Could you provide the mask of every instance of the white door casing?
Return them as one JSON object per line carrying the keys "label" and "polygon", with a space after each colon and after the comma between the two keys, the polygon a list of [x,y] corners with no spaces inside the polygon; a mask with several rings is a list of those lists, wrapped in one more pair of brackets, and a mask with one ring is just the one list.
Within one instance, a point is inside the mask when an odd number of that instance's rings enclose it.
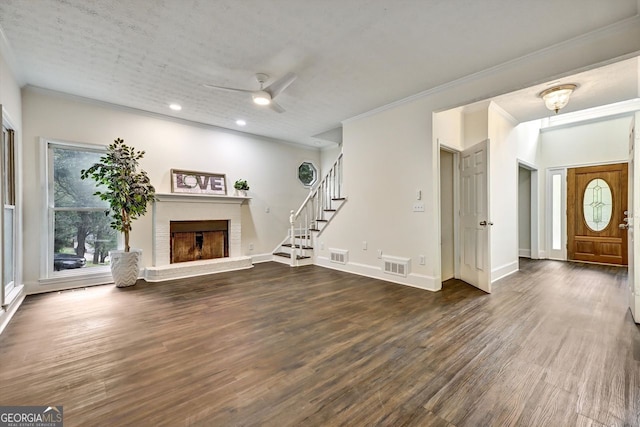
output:
{"label": "white door casing", "polygon": [[634,184],[635,170],[635,165],[640,164],[640,150],[636,150],[636,137],[635,124],[640,118],[640,113],[636,113],[630,127],[629,140],[628,188],[628,212],[626,216],[628,239],[628,279],[629,305],[633,319],[636,323],[640,323],[640,286],[640,279],[638,276],[640,269],[635,267],[636,263],[640,262],[640,239],[636,240],[634,236],[634,228],[640,219],[638,216],[640,213],[640,185]]}
{"label": "white door casing", "polygon": [[460,184],[461,188],[460,213],[460,228],[461,250],[460,279],[488,293],[491,293],[490,268],[490,229],[492,224],[489,217],[489,140],[486,140],[463,151],[460,157]]}

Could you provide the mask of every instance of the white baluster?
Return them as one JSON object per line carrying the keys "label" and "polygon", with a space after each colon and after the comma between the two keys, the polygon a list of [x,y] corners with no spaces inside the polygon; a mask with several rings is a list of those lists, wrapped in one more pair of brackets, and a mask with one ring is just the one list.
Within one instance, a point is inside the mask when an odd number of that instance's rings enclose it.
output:
{"label": "white baluster", "polygon": [[290,235],[291,251],[291,266],[295,265],[296,256],[295,239],[295,213],[292,209],[290,212],[290,229],[291,237]]}

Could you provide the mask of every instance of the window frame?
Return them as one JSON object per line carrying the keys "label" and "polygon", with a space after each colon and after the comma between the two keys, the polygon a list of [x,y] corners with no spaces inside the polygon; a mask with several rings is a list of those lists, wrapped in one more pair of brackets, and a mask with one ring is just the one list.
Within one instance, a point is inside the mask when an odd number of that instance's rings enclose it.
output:
{"label": "window frame", "polygon": [[[47,283],[51,278],[55,284],[56,279],[74,277],[81,278],[110,276],[110,265],[96,267],[72,269],[55,271],[54,268],[55,213],[63,211],[88,211],[93,212],[104,211],[106,208],[70,207],[54,207],[54,185],[53,174],[54,170],[52,149],[57,148],[79,151],[86,151],[104,154],[108,148],[103,145],[81,143],[49,138],[41,138],[41,157],[42,183],[41,188],[45,189],[43,193],[43,216],[42,221],[41,246],[40,282]],[[121,249],[123,245],[122,233],[117,233],[117,249]]]}
{"label": "window frame", "polygon": [[[302,160],[298,165],[296,169],[296,178],[300,184],[307,188],[312,188],[319,182],[320,178],[320,173],[319,169],[313,161],[309,160]],[[310,164],[313,169],[315,170],[313,182],[306,184],[300,179],[300,168],[305,164]]]}
{"label": "window frame", "polygon": [[[17,236],[18,211],[16,203],[17,177],[15,172],[16,156],[16,133],[12,126],[2,119],[2,147],[0,147],[0,158],[2,173],[1,177],[2,183],[1,195],[3,203],[2,205],[3,211],[0,215],[2,229],[2,258],[0,263],[2,270],[1,276],[2,280],[0,285],[4,288],[2,291],[5,298],[9,295],[17,288],[18,278],[18,250]],[[11,247],[7,248],[7,235],[5,226],[6,214],[8,210],[12,212],[11,233]],[[7,249],[11,252],[11,281],[4,284],[7,264]]]}

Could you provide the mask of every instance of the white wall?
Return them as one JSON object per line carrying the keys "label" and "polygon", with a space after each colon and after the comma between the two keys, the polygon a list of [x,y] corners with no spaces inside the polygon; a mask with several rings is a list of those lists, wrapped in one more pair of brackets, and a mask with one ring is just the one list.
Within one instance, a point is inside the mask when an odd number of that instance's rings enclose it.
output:
{"label": "white wall", "polygon": [[442,146],[458,151],[462,151],[464,148],[464,143],[463,139],[464,135],[463,114],[464,109],[461,107],[435,113],[433,115],[433,141],[438,140]]}
{"label": "white wall", "polygon": [[[233,195],[233,182],[240,178],[247,179],[251,188],[249,192],[250,202],[242,206],[242,251],[244,255],[269,254],[286,235],[289,211],[297,208],[309,191],[297,181],[297,166],[306,159],[320,165],[319,151],[216,128],[194,125],[62,95],[34,89],[23,90],[24,116],[24,190],[30,196],[25,202],[25,257],[36,265],[41,253],[39,236],[43,233],[41,173],[39,169],[40,137],[94,144],[106,145],[119,136],[137,149],[147,151],[140,167],[147,171],[158,193],[171,193],[170,168],[227,174],[227,192]],[[134,223],[131,237],[132,245],[144,249],[143,266],[151,266],[152,215],[150,213]],[[40,276],[36,268],[30,268],[24,277],[29,286],[35,286]],[[253,244],[255,249],[249,250],[249,244]]]}
{"label": "white wall", "polygon": [[324,177],[329,171],[338,157],[341,151],[342,145],[336,144],[328,147],[324,148],[320,151],[320,165],[318,165],[320,168],[320,178]]}
{"label": "white wall", "polygon": [[628,131],[631,117],[621,117],[607,120],[600,120],[572,126],[565,126],[555,129],[551,128],[543,131],[540,136],[541,162],[546,168],[562,166],[577,166],[609,162],[626,161],[628,156]]}
{"label": "white wall", "polygon": [[463,111],[463,149],[469,148],[489,138],[489,116],[488,112],[489,106],[489,102],[483,102],[471,106],[465,107]]}
{"label": "white wall", "polygon": [[491,282],[518,270],[518,237],[517,196],[518,169],[516,157],[517,135],[513,130],[516,124],[510,116],[495,104],[491,102],[488,112],[488,135],[490,142],[490,158],[489,162],[490,178],[490,193],[489,213],[490,219],[494,224],[491,228]]}

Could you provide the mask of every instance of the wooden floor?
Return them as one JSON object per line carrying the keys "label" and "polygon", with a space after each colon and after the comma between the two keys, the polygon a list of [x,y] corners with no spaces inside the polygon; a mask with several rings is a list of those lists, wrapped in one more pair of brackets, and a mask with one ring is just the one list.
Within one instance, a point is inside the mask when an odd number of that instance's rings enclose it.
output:
{"label": "wooden floor", "polygon": [[626,303],[626,269],[558,262],[521,260],[521,271],[493,285],[494,293],[489,296],[463,283],[449,280],[441,292],[435,293],[311,266],[294,269],[275,263],[260,264],[250,270],[158,284],[140,284],[124,291],[107,286],[28,297],[0,338],[0,405],[64,405],[65,426],[334,426],[404,426],[640,426],[640,329],[632,322]]}

